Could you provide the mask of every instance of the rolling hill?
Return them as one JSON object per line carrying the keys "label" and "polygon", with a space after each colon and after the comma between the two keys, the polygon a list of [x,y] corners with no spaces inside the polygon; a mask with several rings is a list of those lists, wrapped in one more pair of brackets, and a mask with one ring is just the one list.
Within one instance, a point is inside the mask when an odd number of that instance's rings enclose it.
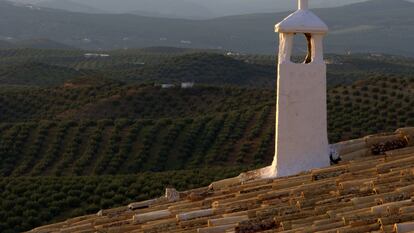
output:
{"label": "rolling hill", "polygon": [[9,85],[42,86],[47,86],[59,84],[63,84],[66,80],[81,76],[85,74],[85,72],[81,72],[74,69],[65,67],[50,65],[42,63],[34,63],[24,63],[16,65],[10,65],[0,66],[0,85]]}
{"label": "rolling hill", "polygon": [[[164,188],[169,185],[181,189],[197,188],[218,179],[226,178],[270,163],[274,155],[275,109],[275,56],[255,55],[165,47],[153,47],[142,49],[106,51],[39,49],[0,49],[0,191],[0,232],[14,233],[71,217],[94,213],[100,209],[123,205],[132,201],[143,200],[161,195]],[[414,79],[412,58],[377,54],[335,55],[327,55],[328,69],[328,118],[330,143],[345,140],[373,133],[392,131],[396,128],[414,125],[413,97]],[[182,81],[196,81],[195,87],[188,89],[175,88],[161,89],[160,83],[179,83]]]}
{"label": "rolling hill", "polygon": [[1,192],[0,197],[2,201],[0,205],[0,231],[6,233],[24,232],[33,228],[70,217],[74,217],[98,212],[101,208],[109,208],[139,200],[144,200],[162,195],[165,186],[172,186],[184,190],[204,186],[216,180],[227,178],[234,176],[244,170],[241,168],[211,168],[207,169],[188,170],[158,173],[143,173],[131,175],[82,177],[23,177],[1,178],[0,183]]}
{"label": "rolling hill", "polygon": [[[2,202],[0,206],[0,232],[18,232],[70,217],[93,213],[98,209],[122,205],[133,200],[143,200],[160,195],[166,185],[187,189],[201,186],[271,162],[274,153],[275,99],[275,56],[229,53],[217,51],[162,47],[129,50],[97,51],[44,49],[0,49],[0,186]],[[413,58],[378,54],[330,55],[326,59],[328,63],[328,109],[330,143],[359,137],[368,134],[389,131],[399,127],[414,125],[413,99],[414,77]],[[161,89],[160,83],[179,83],[183,81],[196,81],[196,87],[189,89]],[[40,187],[29,188],[28,182]]]}
{"label": "rolling hill", "polygon": [[[4,35],[21,39],[46,38],[75,47],[90,49],[108,49],[156,46],[174,46],[231,50],[255,53],[273,53],[276,49],[277,37],[273,30],[274,24],[286,16],[288,12],[280,13],[256,14],[225,17],[207,20],[191,20],[156,18],[132,15],[88,14],[76,13],[47,9],[36,9],[16,6],[1,1],[0,6],[0,26]],[[414,22],[414,4],[403,0],[374,0],[340,7],[314,10],[330,25],[331,31],[326,41],[327,52],[345,53],[350,52],[379,52],[414,56],[414,51],[410,43],[414,34],[412,30]]]}
{"label": "rolling hill", "polygon": [[[52,88],[2,87],[0,95],[0,185],[2,201],[0,211],[0,229],[4,232],[20,232],[41,225],[75,216],[94,213],[100,209],[123,205],[132,201],[143,200],[161,195],[164,188],[169,185],[181,189],[197,188],[214,180],[233,176],[242,171],[269,164],[273,157],[274,149],[274,91],[263,89],[250,89],[214,87],[198,87],[186,90],[176,89],[163,90],[159,87],[140,85],[131,85],[87,79],[73,81],[72,85]],[[374,76],[350,85],[339,85],[328,90],[328,116],[330,142],[336,142],[373,133],[384,132],[414,124],[413,99],[414,78],[397,76]]]}
{"label": "rolling hill", "polygon": [[14,43],[15,47],[19,48],[23,48],[42,49],[73,49],[72,47],[58,42],[47,39],[26,39],[28,40],[23,40],[17,41]]}
{"label": "rolling hill", "polygon": [[[60,50],[50,49],[0,49],[0,69],[2,73],[0,77],[0,84],[15,85],[22,85],[25,81],[28,85],[41,86],[58,86],[71,79],[86,75],[103,77],[109,79],[132,84],[149,83],[153,84],[170,83],[179,84],[183,82],[195,82],[199,84],[240,86],[254,88],[274,88],[276,74],[275,57],[267,55],[241,54],[234,53],[229,54],[214,50],[201,50],[165,47],[152,47],[143,49],[104,51]],[[412,76],[414,58],[376,54],[334,55],[329,53],[326,57],[328,64],[328,85],[333,86],[340,84],[351,84],[356,81],[377,75],[387,76],[391,75]],[[102,58],[99,54],[108,55]],[[33,67],[32,71],[27,69]],[[86,54],[93,54],[87,57]]]}
{"label": "rolling hill", "polygon": [[[1,92],[0,105],[1,119],[0,156],[2,160],[0,171],[2,176],[39,175],[91,175],[114,174],[129,174],[145,171],[160,171],[235,164],[251,164],[262,165],[270,162],[273,156],[275,109],[275,94],[273,90],[261,89],[246,89],[234,87],[198,87],[191,89],[167,89],[146,85],[128,85],[110,82],[78,82],[68,85],[52,88],[6,88]],[[411,90],[414,86],[414,78],[398,76],[391,77],[383,76],[358,81],[351,85],[340,85],[330,88],[328,94],[328,113],[330,142],[336,142],[414,124],[413,97]]]}
{"label": "rolling hill", "polygon": [[223,84],[245,86],[256,86],[269,87],[274,85],[274,70],[272,66],[248,63],[242,60],[235,59],[231,57],[213,53],[194,53],[176,57],[154,65],[147,65],[140,68],[122,70],[119,72],[114,72],[113,77],[118,73],[130,82],[146,79],[153,82],[172,83],[176,83],[192,81],[203,84],[218,85]]}
{"label": "rolling hill", "polygon": [[58,9],[67,11],[76,12],[86,13],[95,14],[104,13],[105,11],[98,9],[86,4],[81,3],[83,2],[78,2],[70,0],[47,0],[43,1],[40,1],[34,5],[46,8]]}
{"label": "rolling hill", "polygon": [[[280,13],[243,15],[204,20],[189,20],[146,17],[129,14],[89,14],[25,5],[14,5],[0,0],[0,38],[14,38],[15,43],[0,42],[0,232],[9,233],[22,232],[38,226],[81,215],[94,214],[100,210],[160,196],[167,186],[183,190],[195,188],[271,163],[274,155],[275,129],[275,87],[276,71],[274,55],[227,52],[229,50],[270,53],[276,45],[276,36],[272,31],[273,24],[288,13]],[[386,52],[413,56],[414,51],[410,44],[413,37],[413,4],[402,0],[377,0],[337,8],[316,10],[331,26],[331,33],[327,40],[328,51],[347,53],[347,55],[327,55],[328,71],[328,130],[331,143],[414,125],[414,58],[381,54]],[[306,208],[302,191],[289,205]],[[370,189],[360,189],[364,193],[377,194],[388,187],[370,185]],[[180,88],[179,83],[193,80],[196,86],[186,89]],[[161,88],[161,83],[176,84],[174,88]],[[363,51],[367,53],[353,55],[353,51]],[[154,47],[137,49],[123,49],[149,46]],[[393,179],[402,186],[401,179]],[[300,45],[295,52],[302,53]],[[172,45],[186,48],[167,47]]]}
{"label": "rolling hill", "polygon": [[0,49],[9,49],[17,47],[12,43],[6,41],[0,40]]}
{"label": "rolling hill", "polygon": [[12,40],[14,41],[8,41],[0,40],[0,49],[15,49],[20,48],[20,49],[24,48],[39,49],[73,49],[73,47],[47,39],[29,39],[25,40],[22,40],[18,41]]}

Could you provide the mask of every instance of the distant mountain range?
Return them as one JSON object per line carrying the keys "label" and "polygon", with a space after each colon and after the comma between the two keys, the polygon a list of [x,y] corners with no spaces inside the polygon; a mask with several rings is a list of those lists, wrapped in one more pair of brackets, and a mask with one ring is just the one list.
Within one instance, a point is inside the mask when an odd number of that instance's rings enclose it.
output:
{"label": "distant mountain range", "polygon": [[34,5],[47,8],[58,9],[74,12],[87,13],[105,13],[105,11],[91,6],[83,3],[70,0],[44,0]]}
{"label": "distant mountain range", "polygon": [[8,43],[10,42],[0,40],[0,49],[6,49],[15,48],[15,45],[12,43]]}
{"label": "distant mountain range", "polygon": [[[16,40],[24,40],[36,38],[46,38],[68,46],[89,49],[118,49],[138,47],[161,46],[184,47],[231,50],[252,53],[275,53],[277,45],[277,36],[273,31],[273,26],[290,12],[253,14],[224,17],[207,20],[190,20],[147,17],[128,14],[93,14],[77,13],[45,8],[38,8],[31,5],[19,6],[5,2],[0,2],[0,38],[12,38]],[[414,39],[414,3],[402,0],[374,0],[340,7],[313,10],[330,26],[330,32],[326,40],[326,51],[332,53],[363,52],[396,54],[414,56],[414,47],[410,44]]]}
{"label": "distant mountain range", "polygon": [[23,40],[19,41],[11,42],[0,40],[0,49],[24,48],[41,49],[74,49],[74,48],[68,45],[47,39],[26,39],[28,40]]}
{"label": "distant mountain range", "polygon": [[[232,15],[271,12],[280,12],[296,8],[297,3],[296,0],[257,0],[253,1],[249,0],[211,0],[207,1],[199,0],[9,0],[17,3],[34,4],[38,6],[77,12],[88,13],[131,13],[143,16],[158,17],[183,18],[192,19],[210,19],[216,17],[220,17]],[[311,7],[333,7],[365,1],[367,0],[311,0]]]}

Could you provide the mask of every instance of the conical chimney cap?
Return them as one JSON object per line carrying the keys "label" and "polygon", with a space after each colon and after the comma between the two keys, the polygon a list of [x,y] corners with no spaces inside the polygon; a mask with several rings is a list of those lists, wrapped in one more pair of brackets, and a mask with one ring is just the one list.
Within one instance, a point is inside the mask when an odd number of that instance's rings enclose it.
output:
{"label": "conical chimney cap", "polygon": [[328,32],[328,27],[319,17],[309,10],[308,0],[298,0],[298,10],[283,20],[283,21],[276,25],[275,30],[276,32],[289,33],[320,33],[324,34]]}

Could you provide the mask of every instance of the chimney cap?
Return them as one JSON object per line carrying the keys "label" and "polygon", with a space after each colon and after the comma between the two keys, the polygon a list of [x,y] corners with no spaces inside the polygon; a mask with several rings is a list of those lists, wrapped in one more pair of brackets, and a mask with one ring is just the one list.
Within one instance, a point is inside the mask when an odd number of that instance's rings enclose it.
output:
{"label": "chimney cap", "polygon": [[288,33],[320,33],[324,34],[328,32],[328,27],[319,17],[309,10],[308,5],[308,0],[299,0],[299,9],[295,12],[290,15],[281,22],[275,26],[275,32]]}

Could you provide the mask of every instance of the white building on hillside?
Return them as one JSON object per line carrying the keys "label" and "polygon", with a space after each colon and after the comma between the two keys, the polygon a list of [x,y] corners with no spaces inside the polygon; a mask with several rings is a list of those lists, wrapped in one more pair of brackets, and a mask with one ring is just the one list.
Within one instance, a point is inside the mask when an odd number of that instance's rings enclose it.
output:
{"label": "white building on hillside", "polygon": [[111,56],[109,54],[105,54],[91,53],[88,53],[84,54],[84,57],[87,58],[106,58]]}
{"label": "white building on hillside", "polygon": [[173,88],[176,86],[173,84],[161,84],[161,88],[164,89],[168,89]]}
{"label": "white building on hillside", "polygon": [[181,84],[181,88],[184,89],[193,88],[195,84],[194,82],[184,82],[182,83]]}

